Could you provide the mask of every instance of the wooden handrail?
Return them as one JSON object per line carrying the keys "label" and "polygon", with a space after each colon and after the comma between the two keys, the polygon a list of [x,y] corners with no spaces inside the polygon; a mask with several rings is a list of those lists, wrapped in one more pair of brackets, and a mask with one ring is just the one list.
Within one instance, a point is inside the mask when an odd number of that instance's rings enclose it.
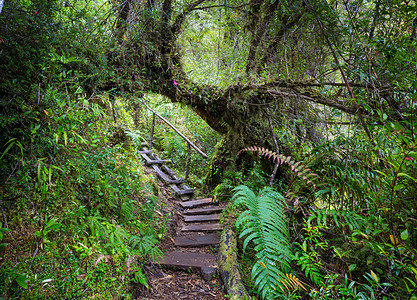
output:
{"label": "wooden handrail", "polygon": [[145,107],[151,111],[159,118],[166,123],[181,137],[192,147],[201,155],[205,158],[208,158],[208,156],[194,144],[185,136],[172,124],[167,120],[156,112],[156,111],[149,107],[146,103],[139,99],[138,99]]}

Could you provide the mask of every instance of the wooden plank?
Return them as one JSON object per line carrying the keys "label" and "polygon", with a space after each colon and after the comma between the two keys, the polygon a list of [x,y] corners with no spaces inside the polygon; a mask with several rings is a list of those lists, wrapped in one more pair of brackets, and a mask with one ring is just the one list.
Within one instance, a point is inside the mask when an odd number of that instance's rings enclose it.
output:
{"label": "wooden plank", "polygon": [[195,267],[199,268],[204,267],[210,267],[217,268],[217,257],[211,254],[203,253],[185,252],[181,252],[177,251],[175,252],[169,252],[165,253],[163,258],[158,261],[160,265],[170,267]]}
{"label": "wooden plank", "polygon": [[147,165],[158,164],[162,164],[169,163],[172,161],[170,160],[154,160],[148,157],[149,156],[145,154],[141,154],[141,155],[145,160],[145,164]]}
{"label": "wooden plank", "polygon": [[175,179],[175,180],[170,178],[169,175],[165,174],[158,166],[154,165],[152,167],[155,171],[158,176],[165,182],[169,184],[179,184],[183,182],[185,180],[183,179]]}
{"label": "wooden plank", "polygon": [[[176,171],[170,169],[167,165],[164,165],[161,167],[163,171],[164,171],[171,176],[175,176],[176,172]],[[177,178],[172,177],[175,179]]]}
{"label": "wooden plank", "polygon": [[153,152],[150,150],[141,150],[143,151],[138,151],[139,154],[149,154]]}
{"label": "wooden plank", "polygon": [[178,196],[190,194],[192,195],[194,192],[194,190],[192,189],[185,190],[178,188],[179,187],[175,185],[171,185],[171,187]]}
{"label": "wooden plank", "polygon": [[219,244],[220,239],[220,235],[218,233],[214,233],[206,234],[201,235],[197,233],[194,233],[194,234],[186,236],[177,236],[174,240],[175,247],[176,246],[181,247],[192,247],[196,246],[213,245]]}
{"label": "wooden plank", "polygon": [[188,216],[184,216],[184,221],[187,222],[204,222],[215,221],[219,221],[220,219],[220,214],[212,214],[210,215],[198,215]]}
{"label": "wooden plank", "polygon": [[222,211],[223,209],[223,207],[217,206],[212,206],[208,207],[202,208],[189,209],[184,212],[184,214],[191,215],[204,215],[218,213]]}
{"label": "wooden plank", "polygon": [[193,190],[185,184],[183,184],[182,187],[183,190]]}
{"label": "wooden plank", "polygon": [[212,198],[203,198],[205,199],[200,199],[189,201],[185,201],[180,203],[180,205],[184,208],[193,208],[202,206],[210,204],[216,204],[214,203],[213,203]]}
{"label": "wooden plank", "polygon": [[183,226],[181,230],[185,232],[194,232],[198,231],[205,232],[214,231],[218,231],[222,229],[221,224],[219,223],[211,223],[207,224],[197,224],[187,225]]}

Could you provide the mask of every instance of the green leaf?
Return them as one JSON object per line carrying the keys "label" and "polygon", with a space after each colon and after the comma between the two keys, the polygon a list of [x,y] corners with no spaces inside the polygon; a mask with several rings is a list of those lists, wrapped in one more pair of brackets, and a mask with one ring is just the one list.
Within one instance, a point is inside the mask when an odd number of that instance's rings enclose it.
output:
{"label": "green leaf", "polygon": [[[264,299],[274,299],[277,291],[281,289],[286,289],[284,283],[285,277],[284,273],[288,272],[290,268],[290,263],[293,257],[288,239],[288,228],[285,210],[286,202],[282,195],[269,188],[265,188],[256,195],[246,186],[239,186],[234,189],[235,194],[233,195],[234,205],[243,204],[249,209],[240,214],[235,224],[240,231],[240,237],[245,237],[243,247],[245,249],[249,242],[254,242],[257,259],[252,269],[251,277],[255,285]],[[307,247],[305,243],[301,246]]]}
{"label": "green leaf", "polygon": [[16,139],[14,138],[10,140],[6,143],[10,143],[1,156],[0,159],[0,161],[3,157],[10,149],[15,143],[14,140]]}
{"label": "green leaf", "polygon": [[404,189],[405,187],[405,185],[403,184],[396,184],[394,187],[394,191],[401,190],[399,189]]}
{"label": "green leaf", "polygon": [[9,243],[1,243],[0,246],[0,252],[3,251],[8,244]]}
{"label": "green leaf", "polygon": [[409,236],[408,231],[407,229],[402,232],[401,233],[401,239],[403,240],[407,240]]}
{"label": "green leaf", "polygon": [[21,275],[16,278],[16,282],[17,282],[19,286],[23,287],[25,289],[29,288],[28,287],[28,282],[29,278],[25,275]]}
{"label": "green leaf", "polygon": [[412,180],[417,183],[417,179],[414,178],[407,174],[403,173],[398,173],[397,176],[400,177],[406,177]]}
{"label": "green leaf", "polygon": [[378,170],[373,170],[376,172],[384,176],[384,177],[388,177],[388,175],[383,172]]}

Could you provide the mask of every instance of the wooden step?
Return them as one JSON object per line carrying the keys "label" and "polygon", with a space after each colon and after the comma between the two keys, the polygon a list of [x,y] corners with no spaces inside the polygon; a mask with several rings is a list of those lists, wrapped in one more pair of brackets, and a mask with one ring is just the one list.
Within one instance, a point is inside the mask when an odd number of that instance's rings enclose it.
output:
{"label": "wooden step", "polygon": [[197,208],[193,209],[189,209],[184,212],[184,214],[191,215],[204,215],[218,213],[222,211],[223,209],[223,207],[217,206],[209,206],[211,207]]}
{"label": "wooden step", "polygon": [[217,203],[213,203],[212,198],[203,198],[205,199],[200,199],[188,201],[181,202],[180,205],[184,208],[193,208],[202,206],[210,204],[215,204]]}
{"label": "wooden step", "polygon": [[160,169],[157,165],[153,165],[152,167],[155,171],[158,176],[159,177],[165,182],[169,184],[179,184],[183,182],[184,180],[183,178],[179,179],[172,179]]}
{"label": "wooden step", "polygon": [[178,196],[187,195],[192,195],[194,193],[194,189],[183,189],[177,188],[179,187],[175,185],[171,185],[171,187]]}
{"label": "wooden step", "polygon": [[220,239],[220,235],[217,233],[204,234],[202,235],[197,233],[193,233],[193,234],[185,236],[177,236],[174,240],[174,242],[175,246],[182,247],[192,247],[197,246],[214,245],[219,244]]}
{"label": "wooden step", "polygon": [[178,251],[174,252],[169,252],[165,253],[164,258],[160,259],[158,262],[160,265],[170,267],[195,267],[199,268],[204,267],[208,267],[217,268],[217,257],[211,254],[204,253],[186,252],[181,252]]}
{"label": "wooden step", "polygon": [[150,150],[142,150],[137,152],[140,154],[149,154],[153,152]]}
{"label": "wooden step", "polygon": [[207,224],[196,224],[186,225],[182,227],[181,231],[186,232],[197,232],[199,231],[203,232],[218,231],[222,229],[221,224],[219,223],[209,223]]}
{"label": "wooden step", "polygon": [[150,158],[145,154],[141,154],[141,155],[145,160],[145,164],[148,165],[158,164],[162,165],[163,164],[169,163],[172,161],[170,160],[159,160],[155,159],[155,160]]}
{"label": "wooden step", "polygon": [[187,222],[202,222],[219,221],[220,219],[220,214],[212,214],[210,215],[200,215],[184,216],[184,221]]}
{"label": "wooden step", "polygon": [[172,170],[166,165],[162,165],[161,167],[164,172],[165,172],[175,179],[177,179],[172,176],[175,176],[176,172],[177,171]]}

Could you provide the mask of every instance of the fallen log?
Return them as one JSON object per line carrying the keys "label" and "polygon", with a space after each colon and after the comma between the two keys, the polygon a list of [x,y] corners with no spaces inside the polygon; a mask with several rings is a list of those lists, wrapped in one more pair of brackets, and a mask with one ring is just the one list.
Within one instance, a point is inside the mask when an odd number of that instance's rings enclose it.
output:
{"label": "fallen log", "polygon": [[244,300],[251,299],[244,286],[242,280],[241,273],[240,275],[237,259],[237,243],[235,235],[233,231],[229,225],[225,225],[221,235],[220,244],[218,263],[219,267],[219,272],[221,276],[227,292],[231,300]]}

